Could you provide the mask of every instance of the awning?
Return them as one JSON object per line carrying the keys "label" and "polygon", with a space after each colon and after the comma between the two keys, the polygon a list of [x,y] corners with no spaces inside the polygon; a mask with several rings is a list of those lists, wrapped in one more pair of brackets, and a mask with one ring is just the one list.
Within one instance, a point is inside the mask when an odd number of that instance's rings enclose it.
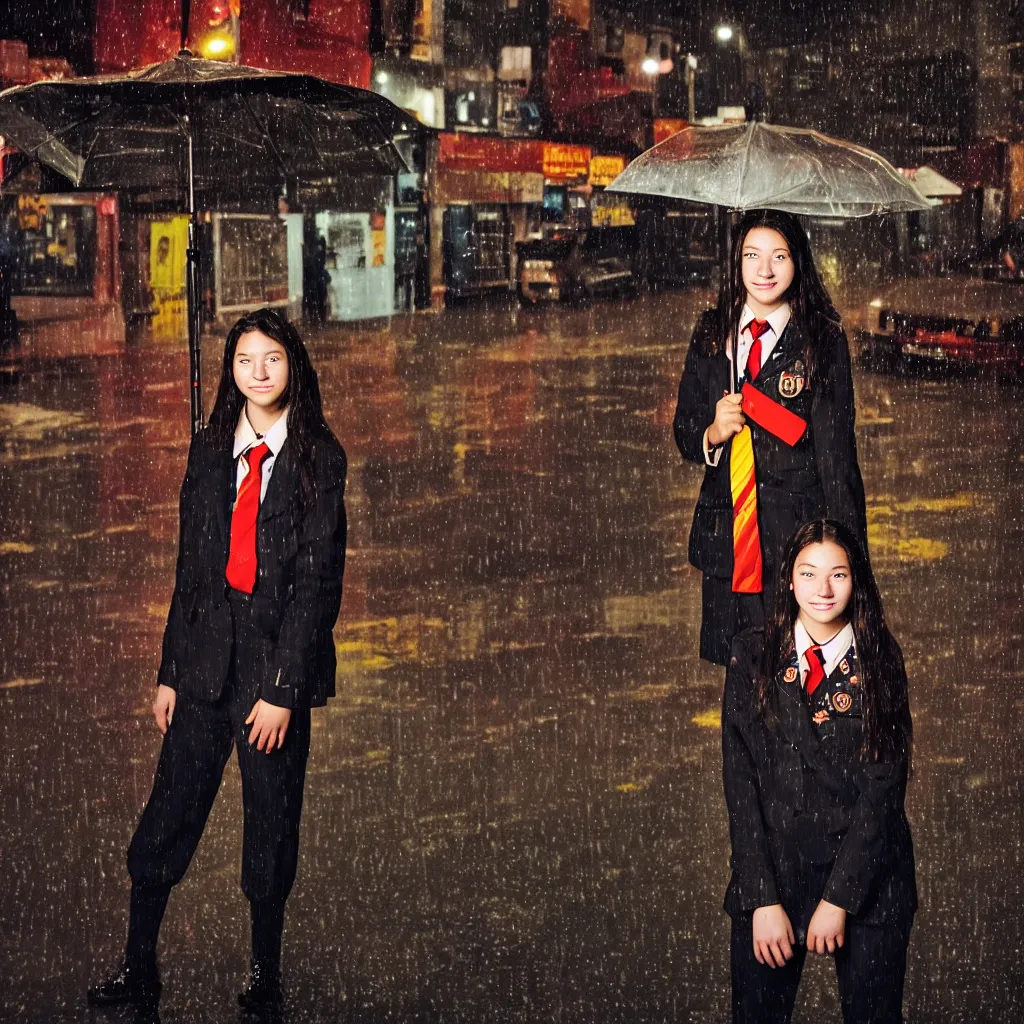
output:
{"label": "awning", "polygon": [[916,168],[900,168],[900,172],[915,184],[919,191],[927,197],[934,198],[956,197],[962,195],[962,188],[954,182],[945,177],[933,168],[926,164]]}

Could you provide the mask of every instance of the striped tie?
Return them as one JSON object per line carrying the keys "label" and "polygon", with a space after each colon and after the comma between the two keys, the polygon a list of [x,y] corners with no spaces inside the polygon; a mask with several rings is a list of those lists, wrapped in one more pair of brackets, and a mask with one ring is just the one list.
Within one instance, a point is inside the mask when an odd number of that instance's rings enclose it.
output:
{"label": "striped tie", "polygon": [[[744,426],[740,433],[733,437],[730,458],[730,478],[733,506],[733,566],[732,591],[736,593],[760,593],[762,589],[762,556],[757,514],[757,492],[752,435],[749,426]],[[752,380],[760,369],[761,344],[760,338],[770,327],[768,321],[753,319],[744,329],[749,329],[754,342],[747,363],[747,375]]]}
{"label": "striped tie", "polygon": [[255,586],[257,565],[256,531],[262,480],[261,472],[263,461],[269,453],[269,447],[262,442],[244,454],[248,467],[248,471],[239,488],[231,520],[229,554],[226,572],[226,580],[234,589],[251,594]]}

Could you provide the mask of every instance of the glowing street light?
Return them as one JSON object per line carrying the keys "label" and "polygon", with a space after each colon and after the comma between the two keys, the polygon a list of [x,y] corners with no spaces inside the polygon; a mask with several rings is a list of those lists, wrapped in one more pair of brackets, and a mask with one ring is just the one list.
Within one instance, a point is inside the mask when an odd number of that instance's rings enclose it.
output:
{"label": "glowing street light", "polygon": [[200,56],[210,60],[231,61],[235,55],[236,47],[234,36],[228,29],[215,29],[201,37],[198,43],[197,49]]}
{"label": "glowing street light", "polygon": [[717,27],[715,33],[716,38],[719,42],[724,43],[728,42],[733,38],[734,32],[731,26],[723,24]]}
{"label": "glowing street light", "polygon": [[652,76],[659,73],[661,66],[661,62],[654,57],[648,56],[643,61],[641,66],[644,73]]}

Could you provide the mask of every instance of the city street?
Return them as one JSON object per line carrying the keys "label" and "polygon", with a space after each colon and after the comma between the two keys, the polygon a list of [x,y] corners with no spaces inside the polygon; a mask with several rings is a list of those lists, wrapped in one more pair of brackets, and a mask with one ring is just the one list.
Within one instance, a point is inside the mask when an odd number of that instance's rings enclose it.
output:
{"label": "city street", "polygon": [[[687,533],[702,469],[682,463],[670,434],[676,388],[692,325],[710,293],[692,291],[570,308],[470,307],[309,333],[329,421],[349,454],[349,547],[338,644],[338,698],[314,713],[299,874],[285,924],[284,975],[290,1021],[377,1024],[725,1022],[729,1017],[728,920],[722,909],[729,855],[718,736],[722,670],[697,660],[700,575],[686,563]],[[85,1010],[85,987],[118,962],[128,921],[125,849],[150,789],[160,738],[149,711],[176,557],[177,499],[188,443],[188,363],[184,345],[142,340],[122,355],[41,364],[0,372],[0,993],[0,1021],[128,1020]],[[907,657],[916,740],[907,807],[915,839],[921,907],[911,940],[906,1009],[910,1024],[1024,1020],[1024,592],[1024,447],[1018,418],[1024,390],[966,378],[911,379],[857,372],[858,444],[868,497],[871,551],[891,626]],[[249,954],[248,906],[239,888],[242,802],[233,760],[195,861],[172,897],[161,939],[164,1023],[234,1021]],[[831,963],[809,962],[795,1020],[811,1024],[840,1016]],[[219,370],[221,338],[209,336],[204,367],[208,411]]]}

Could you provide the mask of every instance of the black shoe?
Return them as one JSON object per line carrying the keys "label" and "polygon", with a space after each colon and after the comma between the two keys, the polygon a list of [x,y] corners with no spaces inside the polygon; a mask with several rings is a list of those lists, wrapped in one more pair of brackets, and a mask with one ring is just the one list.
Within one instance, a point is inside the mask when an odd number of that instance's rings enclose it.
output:
{"label": "black shoe", "polygon": [[112,975],[87,991],[87,1002],[89,1006],[98,1007],[132,1004],[141,1010],[155,1010],[160,998],[162,986],[155,966],[145,968],[125,963]]}
{"label": "black shoe", "polygon": [[238,1003],[246,1012],[258,1015],[264,1020],[280,1020],[283,998],[279,970],[262,963],[254,961],[251,967],[250,983],[247,988],[238,994]]}

